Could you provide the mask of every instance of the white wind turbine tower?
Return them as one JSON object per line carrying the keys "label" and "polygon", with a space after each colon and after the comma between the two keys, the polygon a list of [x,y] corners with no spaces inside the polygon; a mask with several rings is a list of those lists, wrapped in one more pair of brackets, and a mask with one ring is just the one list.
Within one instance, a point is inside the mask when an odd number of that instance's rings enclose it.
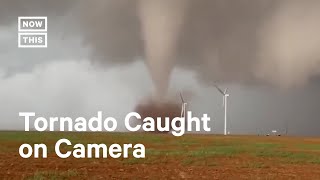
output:
{"label": "white wind turbine tower", "polygon": [[223,100],[224,112],[224,135],[227,135],[227,97],[229,97],[229,94],[227,94],[227,87],[224,91],[221,89],[216,85],[214,85],[217,89],[223,96]]}

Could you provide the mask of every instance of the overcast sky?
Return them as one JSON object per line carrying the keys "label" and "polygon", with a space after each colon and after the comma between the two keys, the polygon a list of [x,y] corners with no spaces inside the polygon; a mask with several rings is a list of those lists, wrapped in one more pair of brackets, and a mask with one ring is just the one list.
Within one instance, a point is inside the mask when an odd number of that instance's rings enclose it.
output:
{"label": "overcast sky", "polygon": [[[91,49],[88,45],[82,42],[83,38],[80,34],[70,35],[73,29],[65,29],[70,26],[64,26],[66,19],[48,15],[48,49],[18,49],[17,44],[17,23],[18,17],[14,17],[9,21],[2,19],[0,23],[0,129],[7,130],[23,130],[24,120],[18,116],[19,112],[34,111],[37,115],[47,117],[52,116],[91,117],[96,115],[97,111],[103,111],[104,116],[111,116],[118,119],[118,131],[125,131],[123,120],[126,114],[132,111],[137,103],[145,97],[150,95],[153,85],[143,58],[136,58],[129,63],[122,65],[107,64],[102,66],[92,62]],[[290,135],[320,135],[320,84],[318,78],[313,80],[302,86],[282,89],[263,85],[242,85],[238,83],[230,83],[220,84],[223,88],[228,87],[230,95],[229,102],[229,132],[242,134],[267,133],[274,129],[284,133],[287,123]],[[198,81],[197,72],[176,67],[172,74],[170,82],[170,93],[179,101],[179,96],[174,96],[180,91],[189,91],[191,95],[186,97],[190,109],[198,116],[203,113],[207,113],[211,118],[212,133],[223,133],[223,118],[222,97],[215,88]]]}

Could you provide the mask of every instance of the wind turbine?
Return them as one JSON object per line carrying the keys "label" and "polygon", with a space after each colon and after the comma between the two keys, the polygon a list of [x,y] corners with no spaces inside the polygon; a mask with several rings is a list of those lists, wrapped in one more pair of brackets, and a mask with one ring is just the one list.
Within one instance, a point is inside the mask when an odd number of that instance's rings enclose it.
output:
{"label": "wind turbine", "polygon": [[227,97],[229,97],[229,94],[227,94],[227,87],[224,91],[217,86],[218,85],[214,85],[219,92],[223,95],[223,99],[224,113],[224,135],[227,135]]}
{"label": "wind turbine", "polygon": [[180,93],[180,97],[182,102],[181,113],[181,117],[187,117],[185,116],[186,112],[186,109],[187,103],[185,102],[181,92]]}

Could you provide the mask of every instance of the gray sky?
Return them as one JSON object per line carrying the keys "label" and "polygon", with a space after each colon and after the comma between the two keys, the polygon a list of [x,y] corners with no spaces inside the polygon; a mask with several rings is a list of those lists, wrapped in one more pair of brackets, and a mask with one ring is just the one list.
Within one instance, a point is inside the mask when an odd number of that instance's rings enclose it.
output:
{"label": "gray sky", "polygon": [[[143,57],[136,57],[123,64],[114,63],[113,57],[103,54],[104,64],[93,60],[92,52],[97,51],[93,44],[83,42],[88,38],[88,34],[83,35],[80,31],[76,30],[78,26],[66,16],[57,16],[49,10],[48,14],[43,12],[39,14],[48,16],[48,49],[17,49],[17,16],[26,14],[13,13],[5,17],[1,13],[0,25],[0,128],[14,130],[23,128],[24,123],[22,118],[18,117],[18,112],[33,111],[42,116],[67,116],[76,117],[81,116],[90,117],[95,115],[97,111],[103,110],[105,116],[111,116],[118,119],[118,130],[125,131],[123,120],[125,115],[133,110],[134,106],[143,98],[150,95],[153,85]],[[230,91],[229,106],[230,132],[243,134],[261,132],[265,133],[275,129],[284,132],[285,124],[289,123],[289,133],[296,135],[320,135],[319,109],[320,105],[320,82],[316,77],[303,85],[280,88],[263,84],[250,84],[235,81],[220,84],[224,87],[228,87]],[[213,133],[223,133],[223,120],[222,97],[210,84],[199,80],[199,74],[195,65],[184,69],[176,66],[171,76],[169,93],[175,95],[179,90],[192,92],[192,97],[186,97],[192,111],[197,115],[208,113],[212,119],[211,127],[213,128]],[[0,8],[11,8],[13,12],[19,12],[18,6],[12,6],[6,0],[1,3],[5,5]],[[27,15],[31,15],[29,11],[25,11]],[[247,42],[243,41],[244,47]],[[63,9],[68,7],[68,3]]]}

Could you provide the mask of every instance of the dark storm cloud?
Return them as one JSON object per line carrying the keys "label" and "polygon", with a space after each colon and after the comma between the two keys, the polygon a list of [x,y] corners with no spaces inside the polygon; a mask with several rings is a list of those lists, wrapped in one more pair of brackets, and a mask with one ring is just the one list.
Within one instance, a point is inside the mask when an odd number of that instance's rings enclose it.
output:
{"label": "dark storm cloud", "polygon": [[57,0],[53,1],[31,0],[13,0],[15,1],[9,0],[1,0],[0,3],[0,24],[4,25],[4,23],[16,23],[17,21],[17,17],[20,16],[48,16],[46,15],[55,16],[63,16],[72,5],[72,4],[77,1],[69,0]]}
{"label": "dark storm cloud", "polygon": [[116,64],[124,64],[143,58],[145,60],[157,88],[166,90],[172,68],[176,64],[197,71],[201,81],[209,84],[216,81],[241,83],[252,82],[277,84],[285,87],[305,83],[312,77],[318,75],[320,67],[319,49],[320,39],[318,35],[320,24],[318,20],[320,16],[320,2],[316,0],[305,1],[293,0],[283,0],[279,1],[269,0],[242,0],[238,1],[226,0],[205,0],[201,1],[183,0],[170,1],[166,0],[157,0],[147,1],[143,0],[71,1],[41,1],[37,0],[21,1],[2,0],[1,5],[1,22],[16,21],[16,15],[33,15],[44,14],[54,17],[65,16],[70,18],[70,25],[78,24],[78,30],[85,43],[91,48],[93,57],[101,62],[106,61]]}

